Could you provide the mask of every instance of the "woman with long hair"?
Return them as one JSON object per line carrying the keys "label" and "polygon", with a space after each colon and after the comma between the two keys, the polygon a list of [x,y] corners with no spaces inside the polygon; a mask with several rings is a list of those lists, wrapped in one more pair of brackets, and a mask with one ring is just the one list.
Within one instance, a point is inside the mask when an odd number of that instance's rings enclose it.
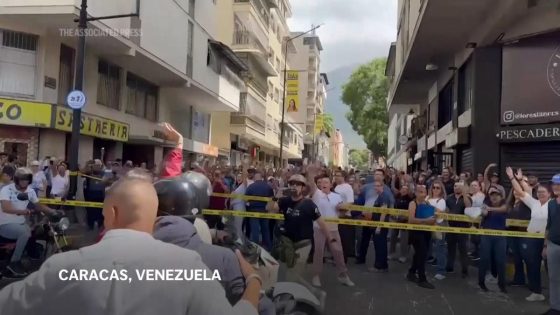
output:
{"label": "woman with long hair", "polygon": [[[438,280],[442,280],[446,278],[447,252],[447,245],[443,233],[439,232],[434,232],[433,235],[434,240],[433,247],[436,260],[436,273],[435,278]],[[441,180],[435,180],[429,190],[428,197],[428,203],[436,208],[436,213],[441,214],[446,213],[446,195],[445,186]],[[442,226],[446,225],[446,221],[441,218],[436,219],[436,224]]]}
{"label": "woman with long hair", "polygon": [[[415,231],[411,230],[409,233],[409,239],[414,249],[414,254],[411,267],[408,272],[407,277],[409,281],[417,283],[420,287],[428,289],[434,289],[435,287],[426,280],[425,268],[429,244],[431,240],[431,232],[425,231]],[[436,221],[435,216],[426,217],[427,207],[433,207],[426,201],[427,193],[426,185],[418,185],[416,188],[415,199],[409,203],[408,223],[412,224],[427,225],[434,225]]]}

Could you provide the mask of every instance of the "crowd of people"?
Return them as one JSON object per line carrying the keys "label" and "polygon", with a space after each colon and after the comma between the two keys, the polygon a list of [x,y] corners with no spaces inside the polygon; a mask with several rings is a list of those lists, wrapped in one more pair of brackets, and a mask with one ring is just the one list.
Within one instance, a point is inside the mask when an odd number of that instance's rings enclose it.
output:
{"label": "crowd of people", "polygon": [[[431,170],[408,173],[385,167],[365,172],[327,167],[318,163],[305,163],[301,166],[290,165],[282,170],[245,162],[237,167],[183,162],[182,143],[167,156],[158,178],[165,178],[189,171],[203,174],[210,179],[213,193],[230,193],[235,196],[212,195],[208,207],[213,210],[230,210],[267,213],[282,213],[284,221],[259,218],[235,218],[235,227],[252,241],[273,252],[288,268],[287,278],[307,284],[305,266],[311,262],[311,286],[320,287],[327,249],[336,267],[338,281],[345,286],[354,286],[347,268],[349,263],[370,265],[369,271],[377,273],[389,272],[390,262],[411,263],[406,279],[427,290],[436,288],[425,271],[428,264],[434,267],[434,281],[443,281],[459,267],[463,278],[467,278],[472,265],[478,265],[478,282],[481,290],[488,291],[487,282],[496,282],[501,292],[507,293],[507,286],[528,286],[527,302],[545,301],[542,289],[542,263],[544,258],[549,281],[549,298],[551,309],[546,314],[560,314],[560,173],[550,180],[540,179],[530,171],[506,167],[507,181],[500,180],[498,166],[492,163],[481,173],[457,172],[450,166],[440,172]],[[121,169],[121,162],[110,163],[106,168],[101,160],[89,162],[82,172],[85,177],[84,198],[91,201],[105,201],[104,210],[88,209],[88,227],[93,228],[96,223],[110,232],[118,224],[114,209],[108,211],[108,199],[124,207],[122,198],[131,198],[139,196],[108,196],[122,181],[127,182],[127,174],[135,167],[127,162]],[[505,231],[510,230],[541,234],[543,238],[459,234],[411,230],[393,230],[377,227],[358,228],[352,225],[340,225],[324,220],[335,218],[456,227],[461,228],[469,227]],[[40,194],[45,189],[46,196],[65,198],[68,180],[63,181],[65,189],[59,190],[58,177],[67,178],[66,164],[58,162],[55,177],[36,180],[34,175],[31,187]],[[353,210],[352,205],[407,210],[408,216],[393,216],[382,213]],[[482,219],[471,223],[445,219],[443,213],[465,215]],[[223,221],[219,216],[204,215],[209,228],[223,229]],[[506,279],[506,263],[510,253],[515,265],[514,279]],[[506,224],[507,219],[529,220],[528,227],[511,227]],[[169,139],[180,143],[182,138],[167,124]],[[4,187],[0,192],[3,213],[10,209],[4,196],[8,188]],[[369,243],[373,243],[374,262],[367,262]],[[36,174],[43,164],[34,161],[32,173]],[[152,232],[154,226],[143,226],[142,231]],[[5,233],[0,217],[0,236]],[[504,187],[505,183],[513,188],[508,192]],[[4,171],[3,167],[3,179],[11,176]],[[140,208],[147,205],[125,205]],[[460,258],[456,264],[457,250]]]}

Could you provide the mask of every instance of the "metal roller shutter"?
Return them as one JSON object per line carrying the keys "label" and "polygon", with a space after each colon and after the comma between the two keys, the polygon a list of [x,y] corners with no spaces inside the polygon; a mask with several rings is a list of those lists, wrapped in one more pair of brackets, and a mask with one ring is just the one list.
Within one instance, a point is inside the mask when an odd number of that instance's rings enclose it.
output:
{"label": "metal roller shutter", "polygon": [[468,147],[470,148],[464,148],[461,150],[460,163],[459,161],[461,173],[462,172],[464,172],[468,171],[472,174],[476,175],[476,171],[474,170],[473,155],[472,148]]}
{"label": "metal roller shutter", "polygon": [[507,179],[506,181],[505,169],[508,165],[515,169],[520,168],[524,170],[533,172],[538,176],[540,183],[546,183],[551,179],[554,174],[560,173],[560,144],[557,142],[547,142],[545,143],[529,143],[506,145],[501,145],[501,161],[500,166],[501,176],[504,181],[505,186],[511,186]]}

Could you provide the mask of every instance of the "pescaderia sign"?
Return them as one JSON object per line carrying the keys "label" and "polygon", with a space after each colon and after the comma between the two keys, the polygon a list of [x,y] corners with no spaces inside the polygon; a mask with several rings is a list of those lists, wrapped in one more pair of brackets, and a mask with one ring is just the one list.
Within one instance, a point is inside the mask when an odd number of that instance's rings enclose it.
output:
{"label": "pescaderia sign", "polygon": [[[128,124],[116,121],[85,113],[82,112],[81,117],[81,127],[80,125],[81,134],[95,137],[109,139],[118,141],[127,142],[129,135],[129,126]],[[55,112],[56,110],[54,125],[54,129],[68,132],[72,131],[73,110],[71,109],[59,106],[55,106]]]}
{"label": "pescaderia sign", "polygon": [[560,141],[560,124],[555,124],[553,125],[543,125],[521,126],[502,128],[498,130],[496,136],[500,142],[517,142],[540,141]]}

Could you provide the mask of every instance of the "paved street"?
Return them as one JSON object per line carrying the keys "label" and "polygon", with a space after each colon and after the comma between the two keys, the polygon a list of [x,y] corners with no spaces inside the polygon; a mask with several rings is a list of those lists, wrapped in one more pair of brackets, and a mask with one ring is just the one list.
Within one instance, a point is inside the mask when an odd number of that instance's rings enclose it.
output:
{"label": "paved street", "polygon": [[[529,293],[528,288],[518,288],[508,287],[508,295],[500,294],[496,284],[487,285],[492,292],[483,293],[478,288],[475,268],[471,268],[469,278],[465,280],[461,279],[461,274],[453,274],[443,281],[431,280],[436,287],[435,291],[420,288],[404,279],[409,264],[401,264],[397,262],[390,262],[390,272],[386,274],[376,274],[367,271],[367,267],[363,265],[355,265],[350,261],[349,267],[352,280],[357,284],[354,288],[347,288],[338,283],[335,276],[336,272],[335,267],[331,265],[327,266],[322,279],[324,288],[327,292],[327,310],[326,315],[355,314],[365,315],[374,314],[417,314],[442,315],[446,314],[461,315],[491,314],[495,315],[540,314],[546,311],[548,305],[544,302],[529,303],[524,300]],[[370,256],[367,261],[372,261]]]}

